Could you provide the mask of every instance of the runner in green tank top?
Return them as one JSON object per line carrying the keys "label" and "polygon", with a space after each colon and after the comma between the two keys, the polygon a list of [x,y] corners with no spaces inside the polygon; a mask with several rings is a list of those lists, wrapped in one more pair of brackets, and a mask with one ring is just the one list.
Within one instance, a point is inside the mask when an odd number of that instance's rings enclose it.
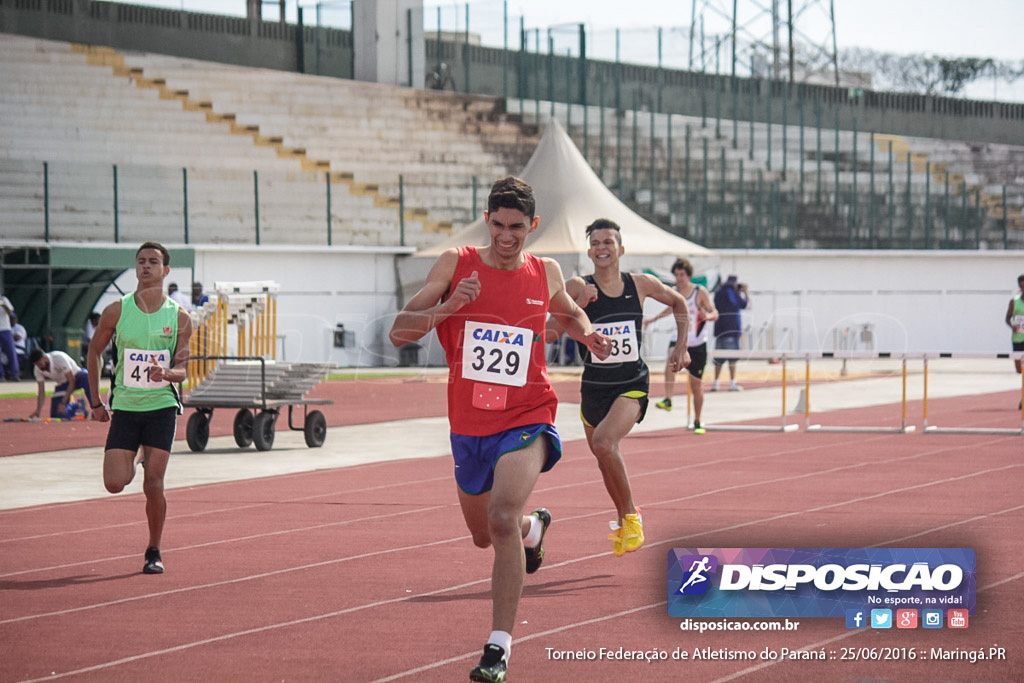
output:
{"label": "runner in green tank top", "polygon": [[[134,478],[137,463],[144,466],[144,488],[149,534],[143,573],[156,574],[165,571],[159,549],[166,516],[164,478],[175,433],[176,419],[180,406],[174,385],[186,379],[192,328],[190,315],[164,295],[164,279],[170,272],[170,255],[166,248],[156,242],[145,242],[136,252],[135,269],[138,282],[136,290],[105,308],[88,349],[87,363],[94,421],[111,422],[105,449],[103,472],[105,488],[113,494],[122,491]],[[113,337],[117,351],[114,386],[106,404],[99,399],[100,357]]]}

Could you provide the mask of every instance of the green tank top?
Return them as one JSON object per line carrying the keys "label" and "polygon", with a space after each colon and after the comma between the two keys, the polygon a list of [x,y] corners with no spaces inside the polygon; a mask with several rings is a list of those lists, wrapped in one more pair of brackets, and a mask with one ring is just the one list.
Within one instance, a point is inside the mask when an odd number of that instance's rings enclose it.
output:
{"label": "green tank top", "polygon": [[[1011,324],[1014,323],[1014,319],[1024,319],[1024,295],[1018,293],[1014,298],[1013,303],[1014,301],[1013,313],[1011,319]],[[1012,342],[1017,343],[1024,342],[1024,330],[1017,332],[1015,327],[1015,330],[1012,336]]]}
{"label": "green tank top", "polygon": [[134,293],[130,293],[121,298],[121,313],[115,329],[115,342],[117,350],[117,359],[111,409],[135,412],[143,412],[178,406],[179,402],[173,385],[165,381],[155,382],[149,379],[149,368],[152,358],[156,358],[159,365],[167,368],[171,366],[177,341],[179,305],[167,297],[156,312],[148,314],[139,309],[134,300]]}

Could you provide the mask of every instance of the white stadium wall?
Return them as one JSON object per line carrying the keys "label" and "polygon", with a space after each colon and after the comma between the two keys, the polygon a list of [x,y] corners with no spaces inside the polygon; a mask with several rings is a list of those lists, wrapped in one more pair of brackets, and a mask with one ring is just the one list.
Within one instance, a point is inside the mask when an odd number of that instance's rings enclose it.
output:
{"label": "white stadium wall", "polygon": [[979,353],[1009,352],[1009,331],[1004,321],[1008,301],[1016,290],[1016,277],[1024,272],[1024,252],[924,251],[753,251],[722,250],[717,268],[723,277],[733,273],[750,286],[752,306],[742,319],[745,330],[744,348],[774,348],[805,351],[860,350],[891,351],[953,351]]}
{"label": "white stadium wall", "polygon": [[[943,351],[989,353],[1009,351],[1009,332],[1003,320],[1007,304],[1015,289],[1017,276],[1024,272],[1024,252],[928,252],[722,251],[698,261],[698,272],[734,273],[751,287],[752,306],[744,315],[744,348],[800,351],[864,350],[887,351]],[[343,367],[396,366],[400,357],[386,337],[399,304],[398,285],[401,271],[407,287],[405,298],[415,292],[408,259],[400,249],[332,247],[314,248],[196,247],[195,277],[211,293],[217,281],[275,280],[281,287],[278,303],[279,358],[292,361],[332,361]],[[650,360],[663,360],[672,324],[665,318],[649,330],[645,345]],[[432,334],[419,354],[419,364],[443,365],[443,356]],[[672,259],[651,257],[651,263],[630,263],[632,269],[649,267],[665,273]],[[343,324],[350,346],[334,347],[334,331]],[[134,288],[134,275],[130,270],[117,283],[126,292]],[[188,272],[172,274],[187,292]],[[660,310],[658,302],[648,302],[648,316]]]}

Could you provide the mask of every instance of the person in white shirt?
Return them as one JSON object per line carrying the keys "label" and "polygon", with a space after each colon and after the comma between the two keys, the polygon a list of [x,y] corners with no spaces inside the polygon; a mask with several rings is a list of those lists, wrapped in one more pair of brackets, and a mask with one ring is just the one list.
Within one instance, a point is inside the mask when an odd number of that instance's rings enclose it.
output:
{"label": "person in white shirt", "polygon": [[76,405],[71,399],[72,394],[80,388],[84,391],[89,405],[93,405],[87,371],[79,367],[69,355],[61,351],[44,352],[40,349],[33,349],[29,356],[29,360],[35,367],[34,373],[38,388],[37,409],[28,417],[37,419],[41,416],[46,394],[45,381],[57,382],[51,401],[50,418],[72,418],[78,413]]}
{"label": "person in white shirt", "polygon": [[177,283],[170,283],[168,286],[168,297],[180,305],[185,311],[189,311],[193,310],[193,302],[189,297],[179,290]]}
{"label": "person in white shirt", "polygon": [[0,294],[0,350],[6,359],[2,372],[8,381],[19,381],[19,371],[17,355],[13,338],[11,318],[15,312],[14,307],[6,296]]}

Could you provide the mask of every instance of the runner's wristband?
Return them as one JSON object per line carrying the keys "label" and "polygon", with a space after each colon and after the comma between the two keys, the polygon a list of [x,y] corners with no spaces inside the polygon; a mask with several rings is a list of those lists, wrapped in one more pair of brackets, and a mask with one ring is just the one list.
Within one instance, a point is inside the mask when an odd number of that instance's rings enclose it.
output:
{"label": "runner's wristband", "polygon": [[105,407],[104,404],[100,403],[102,404],[91,405],[92,409],[94,410],[100,407]]}

